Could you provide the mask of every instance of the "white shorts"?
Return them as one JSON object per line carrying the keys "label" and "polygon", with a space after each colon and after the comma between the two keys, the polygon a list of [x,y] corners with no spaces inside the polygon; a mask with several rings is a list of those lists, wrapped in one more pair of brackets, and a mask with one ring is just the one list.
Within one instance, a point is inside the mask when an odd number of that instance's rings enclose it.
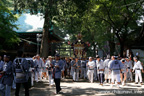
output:
{"label": "white shorts", "polygon": [[108,79],[108,74],[103,74],[105,75],[105,79]]}
{"label": "white shorts", "polygon": [[109,72],[108,78],[111,79],[112,75],[112,74],[113,73]]}
{"label": "white shorts", "polygon": [[112,78],[111,79],[113,84],[116,79],[116,82],[120,82],[120,74],[111,74]]}

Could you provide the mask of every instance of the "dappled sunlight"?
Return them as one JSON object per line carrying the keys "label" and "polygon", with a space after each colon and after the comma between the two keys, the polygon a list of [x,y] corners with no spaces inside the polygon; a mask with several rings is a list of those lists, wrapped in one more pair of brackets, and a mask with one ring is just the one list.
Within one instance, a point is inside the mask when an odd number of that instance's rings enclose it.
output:
{"label": "dappled sunlight", "polygon": [[[61,86],[62,90],[60,94],[56,95],[57,96],[63,96],[68,95],[72,96],[74,95],[87,96],[89,95],[94,96],[92,95],[101,96],[106,96],[121,95],[125,96],[129,95],[133,96],[138,95],[140,95],[144,93],[144,85],[140,86],[142,85],[137,85],[133,83],[127,83],[126,86],[119,86],[122,88],[118,88],[115,86],[112,88],[111,89],[110,84],[105,84],[102,86],[100,86],[98,82],[91,83],[85,82],[73,82],[69,80],[65,80],[67,81],[62,81]],[[46,81],[42,81],[44,82],[36,83],[35,86],[30,89],[30,96],[53,96],[55,92],[55,87],[50,87],[48,82]],[[23,89],[22,88],[21,93],[23,93]],[[23,96],[25,95],[20,95]]]}

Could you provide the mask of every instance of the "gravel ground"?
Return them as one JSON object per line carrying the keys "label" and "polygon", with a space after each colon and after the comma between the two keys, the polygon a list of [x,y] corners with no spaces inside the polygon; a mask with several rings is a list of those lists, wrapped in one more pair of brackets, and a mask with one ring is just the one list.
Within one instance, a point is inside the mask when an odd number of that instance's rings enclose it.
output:
{"label": "gravel ground", "polygon": [[[104,84],[103,86],[99,85],[99,83],[98,82],[90,83],[89,83],[86,81],[80,80],[82,81],[76,82],[72,82],[72,80],[70,79],[64,79],[66,80],[62,80],[61,84],[62,90],[60,94],[56,95],[57,96],[105,96],[103,95],[108,96],[116,95],[121,96],[144,96],[144,85],[140,85],[140,84],[137,85],[133,83],[127,83],[126,86],[120,86],[120,88],[117,88],[115,85],[113,88],[109,85],[111,84]],[[55,87],[50,87],[48,82],[47,80],[43,80],[42,82],[35,83],[34,88],[33,86],[30,90],[30,96],[54,96],[55,91]],[[24,93],[24,89],[22,88],[21,87],[20,96],[25,96]],[[12,90],[12,96],[14,96],[14,90]]]}

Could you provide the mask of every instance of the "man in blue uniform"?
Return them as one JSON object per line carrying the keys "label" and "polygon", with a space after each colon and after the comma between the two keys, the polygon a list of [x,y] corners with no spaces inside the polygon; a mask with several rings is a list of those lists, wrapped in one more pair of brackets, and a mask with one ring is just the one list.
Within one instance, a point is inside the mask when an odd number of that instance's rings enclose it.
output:
{"label": "man in blue uniform", "polygon": [[[3,67],[4,63],[2,59],[2,56],[0,56],[0,71],[3,71]],[[2,96],[3,92],[2,90],[4,89],[4,85],[2,84],[0,84],[0,93]],[[3,73],[0,73],[0,82],[1,82],[3,75]]]}
{"label": "man in blue uniform", "polygon": [[2,58],[2,56],[0,56],[0,64],[3,63]]}
{"label": "man in blue uniform", "polygon": [[23,52],[22,51],[18,51],[17,57],[18,56],[13,62],[13,69],[16,77],[15,81],[16,83],[16,87],[15,96],[19,96],[19,93],[21,84],[23,84],[25,89],[25,96],[29,96],[29,88],[28,84],[29,72],[29,67],[30,67],[26,59],[21,56],[23,56]]}
{"label": "man in blue uniform", "polygon": [[75,67],[74,76],[74,81],[78,81],[79,79],[79,74],[81,63],[81,61],[77,58],[75,58],[75,62],[74,67]]}
{"label": "man in blue uniform", "polygon": [[1,72],[0,70],[1,75],[2,73],[3,75],[1,79],[1,82],[0,83],[3,85],[0,85],[4,87],[1,87],[0,91],[1,91],[2,96],[10,96],[12,83],[13,83],[13,77],[12,66],[12,62],[10,60],[10,56],[4,55],[4,62],[2,68],[0,68],[1,69],[3,70]]}
{"label": "man in blue uniform", "polygon": [[71,67],[71,75],[73,79],[74,82],[74,76],[75,66],[74,68],[75,61],[73,57],[70,63]]}
{"label": "man in blue uniform", "polygon": [[81,79],[83,77],[85,80],[86,76],[86,60],[85,62],[84,58],[82,58],[81,63]]}
{"label": "man in blue uniform", "polygon": [[55,55],[55,59],[52,63],[54,69],[53,72],[54,81],[56,86],[56,94],[60,94],[59,93],[61,90],[60,84],[61,78],[61,70],[63,69],[63,65],[64,63],[61,59],[60,61],[60,56],[61,55],[57,54]]}
{"label": "man in blue uniform", "polygon": [[42,71],[45,66],[43,61],[38,54],[37,56],[36,54],[36,60],[34,61],[35,65],[35,81],[38,82],[39,81],[38,78],[39,76],[41,82],[42,80]]}
{"label": "man in blue uniform", "polygon": [[34,84],[34,69],[35,63],[34,63],[32,58],[29,57],[27,58],[26,59],[30,67],[29,70],[29,75],[31,83],[30,86],[33,86]]}
{"label": "man in blue uniform", "polygon": [[52,74],[53,74],[52,62],[52,58],[53,57],[49,56],[45,66],[46,66],[46,67],[48,71],[49,84],[50,86],[54,85]]}
{"label": "man in blue uniform", "polygon": [[119,87],[120,83],[120,72],[122,71],[123,65],[117,58],[119,57],[117,56],[113,56],[113,61],[110,62],[110,64],[109,68],[112,72],[111,77],[112,75],[112,80],[111,78],[112,82],[111,80],[112,84],[111,87],[113,87],[113,85],[115,82],[116,79],[118,89],[120,86]]}
{"label": "man in blue uniform", "polygon": [[[3,65],[4,63],[2,59],[2,56],[0,56],[0,71],[2,71]],[[0,74],[0,81],[1,79],[3,75],[4,74]]]}

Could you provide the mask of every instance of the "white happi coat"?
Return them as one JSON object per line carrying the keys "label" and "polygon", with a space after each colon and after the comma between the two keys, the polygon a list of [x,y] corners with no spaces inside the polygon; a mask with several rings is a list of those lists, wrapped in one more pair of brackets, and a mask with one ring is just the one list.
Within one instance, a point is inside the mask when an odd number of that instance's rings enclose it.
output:
{"label": "white happi coat", "polygon": [[104,69],[104,65],[103,60],[100,60],[99,63],[96,59],[97,70],[97,74],[104,73],[104,71],[99,71],[99,69]]}
{"label": "white happi coat", "polygon": [[110,61],[110,59],[106,59],[104,62],[104,66],[105,70],[104,72],[105,74],[109,74],[109,67],[108,69],[109,65],[108,65]]}
{"label": "white happi coat", "polygon": [[134,65],[133,70],[135,70],[135,82],[138,82],[138,77],[140,80],[141,83],[142,81],[142,75],[141,71],[143,68],[143,67],[140,61],[136,61],[138,62],[134,62]]}
{"label": "white happi coat", "polygon": [[93,71],[94,73],[95,63],[94,61],[89,61],[88,64],[89,67],[92,67],[87,69],[89,70],[87,71]]}
{"label": "white happi coat", "polygon": [[92,83],[93,81],[93,77],[95,65],[95,62],[93,61],[89,61],[88,64],[88,70],[87,74],[90,82]]}
{"label": "white happi coat", "polygon": [[135,70],[135,73],[139,73],[138,74],[142,72],[140,71],[144,68],[143,67],[140,61],[136,61],[138,62],[134,62],[134,65],[133,70]]}

